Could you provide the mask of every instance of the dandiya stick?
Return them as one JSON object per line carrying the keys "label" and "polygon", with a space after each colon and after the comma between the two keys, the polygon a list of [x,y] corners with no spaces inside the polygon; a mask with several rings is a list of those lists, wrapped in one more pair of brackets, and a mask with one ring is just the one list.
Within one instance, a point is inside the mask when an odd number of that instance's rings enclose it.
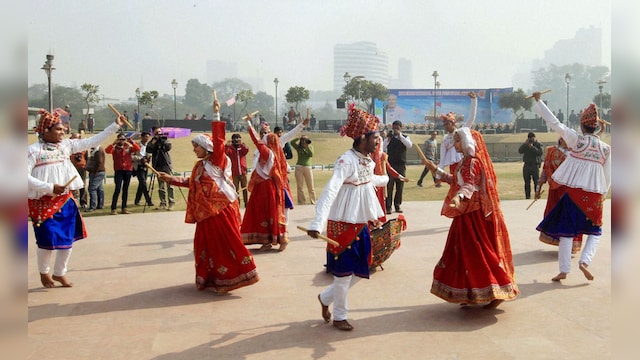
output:
{"label": "dandiya stick", "polygon": [[[526,209],[526,210],[530,210],[528,209],[532,207],[531,206],[539,199],[534,199]],[[540,193],[541,196],[544,192],[544,191],[543,189]]]}
{"label": "dandiya stick", "polygon": [[[120,112],[111,104],[107,104],[110,109],[119,117],[121,116]],[[123,121],[127,124],[127,126],[133,129],[134,129],[132,125],[123,117]]]}
{"label": "dandiya stick", "polygon": [[146,167],[150,169],[155,175],[159,177],[160,175],[160,173],[155,169],[150,164],[146,163]]}
{"label": "dandiya stick", "polygon": [[259,111],[255,111],[255,112],[248,114],[245,116],[245,120],[250,121],[251,121],[251,120],[255,115],[259,113]]}
{"label": "dandiya stick", "polygon": [[216,90],[213,90],[213,95],[214,101],[212,105],[213,109],[213,113],[215,114],[219,114],[219,106],[218,104],[218,109],[216,109],[216,103],[214,103],[218,100],[217,98],[217,94]]}
{"label": "dandiya stick", "polygon": [[[318,232],[318,236],[319,238],[324,240],[330,244],[335,246],[339,246],[339,243],[319,233]],[[305,228],[301,226],[297,226],[297,229],[302,230],[300,231],[308,232],[308,229]]]}
{"label": "dandiya stick", "polygon": [[74,175],[67,183],[62,186],[65,188],[67,188],[78,176],[79,175]]}
{"label": "dandiya stick", "polygon": [[[540,92],[541,95],[546,93],[551,92],[551,89],[548,89]],[[531,95],[527,97],[524,99],[528,99],[533,98],[533,95]]]}

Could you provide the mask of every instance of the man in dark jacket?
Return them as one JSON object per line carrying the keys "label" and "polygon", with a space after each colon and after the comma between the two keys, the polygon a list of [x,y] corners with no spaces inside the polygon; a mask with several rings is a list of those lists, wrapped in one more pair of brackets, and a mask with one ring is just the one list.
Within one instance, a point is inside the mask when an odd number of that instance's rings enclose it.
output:
{"label": "man in dark jacket", "polygon": [[[171,151],[172,145],[168,140],[167,135],[162,133],[162,128],[152,127],[153,137],[147,146],[146,151],[147,155],[152,155],[152,166],[155,170],[169,174],[172,174],[172,167],[171,158],[169,152]],[[160,204],[155,210],[173,210],[175,203],[173,188],[170,183],[165,182],[158,178],[158,187],[160,200]]]}
{"label": "man in dark jacket", "polygon": [[[389,165],[403,177],[406,177],[406,155],[407,149],[412,147],[412,143],[407,135],[402,134],[402,129],[403,125],[401,121],[397,120],[392,123],[392,131],[385,141],[388,157]],[[402,213],[401,207],[404,182],[399,178],[389,179],[387,186],[386,209],[386,214],[391,214],[391,207],[393,203],[396,213]],[[394,184],[396,188],[395,197],[393,196]]]}
{"label": "man in dark jacket", "polygon": [[526,199],[530,199],[531,193],[531,182],[532,180],[535,187],[537,185],[539,177],[539,170],[541,163],[541,157],[543,153],[541,144],[536,139],[534,132],[529,132],[527,139],[519,148],[519,153],[523,155],[523,172],[524,186]]}

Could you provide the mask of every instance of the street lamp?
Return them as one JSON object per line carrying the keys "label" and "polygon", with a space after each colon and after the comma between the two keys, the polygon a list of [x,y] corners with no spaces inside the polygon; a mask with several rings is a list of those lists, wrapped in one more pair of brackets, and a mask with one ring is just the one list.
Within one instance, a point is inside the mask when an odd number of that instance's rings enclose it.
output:
{"label": "street lamp", "polygon": [[602,96],[603,88],[604,84],[608,82],[602,79],[597,82],[599,90],[599,110],[603,115],[602,104],[602,100],[603,94]]}
{"label": "street lamp", "polygon": [[434,79],[434,122],[436,119],[436,104],[437,106],[436,97],[436,91],[438,84],[437,78],[439,77],[439,74],[437,70],[434,70],[432,74],[432,76]]}
{"label": "street lamp", "polygon": [[52,89],[51,76],[54,69],[55,71],[55,67],[53,67],[53,63],[54,55],[50,54],[46,54],[46,59],[47,59],[42,68],[45,72],[47,76],[48,82],[48,86],[49,108],[49,112],[51,113],[53,112],[52,101]]}
{"label": "street lamp", "polygon": [[174,120],[177,120],[177,116],[176,99],[176,91],[178,84],[179,83],[175,80],[177,79],[173,79],[171,83],[172,89],[173,87],[174,97]]}
{"label": "street lamp", "polygon": [[[275,125],[277,128],[278,124],[278,92],[277,92],[279,81],[277,77],[273,79],[273,81],[275,85]],[[284,123],[283,126],[284,128]]]}
{"label": "street lamp", "polygon": [[566,85],[566,113],[568,117],[569,111],[569,92],[571,79],[572,79],[569,73],[566,73],[564,78]]}
{"label": "street lamp", "polygon": [[365,78],[365,76],[360,75],[353,77],[347,72],[343,75],[343,77],[346,83],[346,87],[348,87],[351,82],[354,81],[358,81],[358,85],[357,94],[354,98],[354,102],[360,99],[360,80]]}

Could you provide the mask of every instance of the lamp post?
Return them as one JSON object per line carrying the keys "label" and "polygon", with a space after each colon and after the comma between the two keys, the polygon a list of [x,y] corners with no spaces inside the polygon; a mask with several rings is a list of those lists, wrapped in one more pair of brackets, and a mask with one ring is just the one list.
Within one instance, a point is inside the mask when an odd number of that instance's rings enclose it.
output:
{"label": "lamp post", "polygon": [[[438,82],[437,80],[435,85],[436,91],[434,93],[434,99],[437,99],[437,89],[438,91],[441,85],[439,81]],[[434,116],[437,116],[437,101],[436,101],[434,109]]]}
{"label": "lamp post", "polygon": [[53,112],[52,101],[52,89],[51,76],[54,69],[55,71],[55,67],[53,67],[53,63],[54,55],[50,54],[46,54],[46,59],[47,59],[42,68],[45,72],[47,76],[48,82],[48,94],[49,108],[49,112],[52,113]]}
{"label": "lamp post", "polygon": [[176,98],[176,91],[178,84],[179,83],[175,80],[177,79],[173,79],[171,83],[172,89],[173,87],[174,101],[174,120],[177,120],[177,115]]}
{"label": "lamp post", "polygon": [[432,74],[432,76],[434,79],[434,122],[436,118],[436,108],[437,102],[436,95],[437,83],[438,85],[437,79],[439,76],[439,74],[437,70],[434,70]]}
{"label": "lamp post", "polygon": [[[277,92],[279,81],[277,77],[273,79],[273,81],[275,85],[275,120],[276,128],[278,125],[278,90]],[[284,123],[283,126],[284,128]]]}
{"label": "lamp post", "polygon": [[571,79],[572,79],[569,73],[566,73],[564,78],[566,85],[566,113],[568,117],[569,111],[569,92]]}
{"label": "lamp post", "polygon": [[604,84],[608,82],[602,79],[597,82],[599,90],[599,110],[601,113],[601,117],[603,114],[602,106],[603,88]]}

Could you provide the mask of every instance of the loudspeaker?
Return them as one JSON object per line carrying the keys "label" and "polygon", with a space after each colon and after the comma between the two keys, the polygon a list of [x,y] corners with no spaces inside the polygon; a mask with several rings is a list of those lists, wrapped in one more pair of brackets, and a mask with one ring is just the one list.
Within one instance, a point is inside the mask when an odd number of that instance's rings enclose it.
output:
{"label": "loudspeaker", "polygon": [[337,109],[344,109],[345,107],[345,100],[340,99],[336,99],[336,105]]}

